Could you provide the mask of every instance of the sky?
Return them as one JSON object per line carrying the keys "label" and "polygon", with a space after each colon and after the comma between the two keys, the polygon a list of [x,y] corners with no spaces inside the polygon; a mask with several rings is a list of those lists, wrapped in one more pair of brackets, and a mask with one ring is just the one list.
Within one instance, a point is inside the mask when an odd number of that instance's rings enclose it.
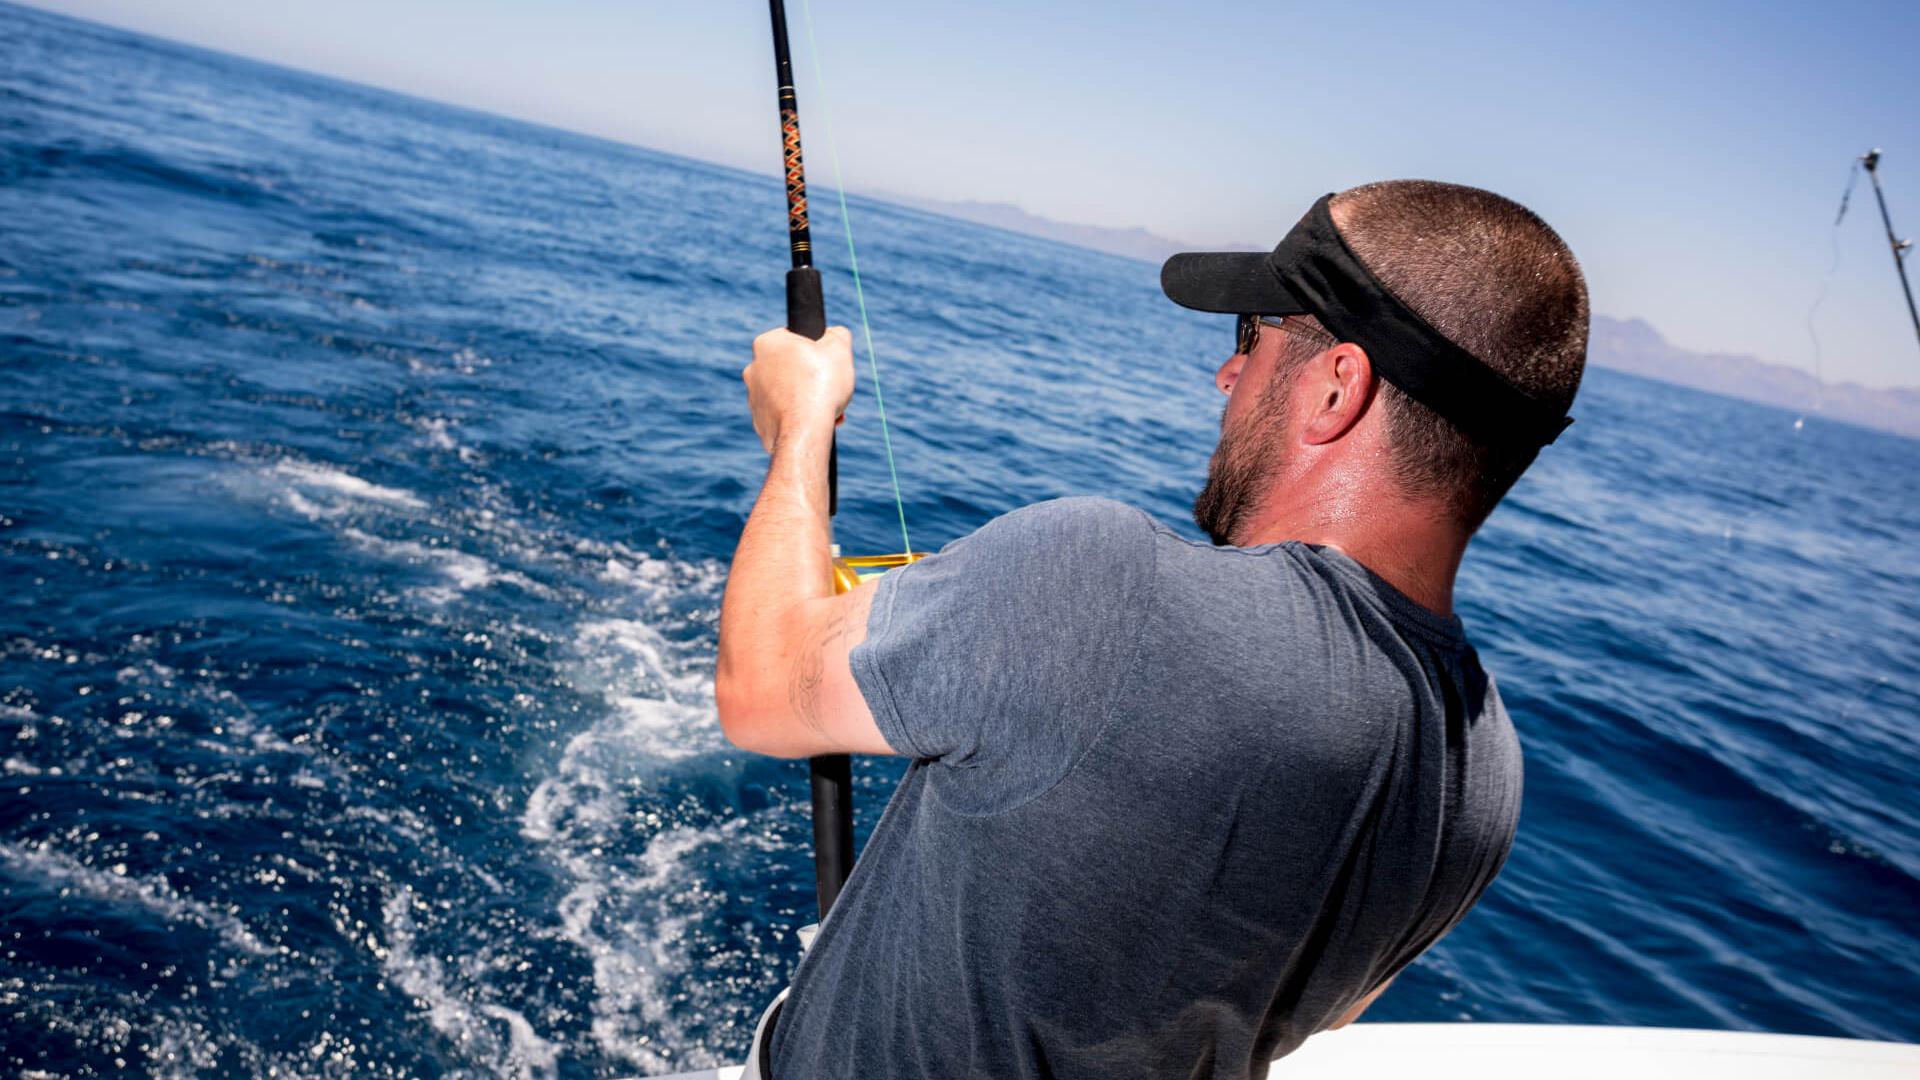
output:
{"label": "sky", "polygon": [[[1563,234],[1587,270],[1597,313],[1645,319],[1677,346],[1743,354],[1870,386],[1920,386],[1920,353],[1871,192],[1862,177],[1843,225],[1832,226],[1853,158],[1878,145],[1886,197],[1902,236],[1920,236],[1920,82],[1911,57],[1920,40],[1920,2],[1404,3],[1107,2],[788,0],[811,175],[824,180],[826,116],[850,191],[1009,203],[1060,221],[1145,229],[1199,246],[1270,247],[1319,194],[1379,178],[1422,177],[1484,186],[1528,204]],[[285,65],[769,174],[779,166],[766,5],[756,0],[167,0],[31,0],[36,6]],[[1838,250],[1838,267],[1816,316],[1817,354],[1807,321]],[[818,55],[806,43],[809,5]]]}

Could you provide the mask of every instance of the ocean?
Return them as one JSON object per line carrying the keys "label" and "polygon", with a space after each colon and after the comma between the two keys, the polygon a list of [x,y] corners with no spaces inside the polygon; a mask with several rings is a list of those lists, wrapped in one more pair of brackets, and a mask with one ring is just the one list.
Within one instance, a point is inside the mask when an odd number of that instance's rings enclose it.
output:
{"label": "ocean", "polygon": [[[715,624],[726,566],[764,465],[737,379],[753,335],[783,319],[784,201],[776,179],[459,110],[0,4],[0,795],[0,1069],[38,1075],[621,1076],[737,1060],[759,1009],[782,984],[813,906],[804,765],[738,753],[718,733],[712,700]],[[1369,1018],[1686,1026],[1920,1040],[1920,443],[1596,369],[1563,436],[1490,521],[1461,574],[1460,612],[1502,688],[1526,748],[1525,814],[1510,864],[1476,911],[1379,1001]],[[1158,295],[1155,267],[855,197],[851,203],[914,546],[930,550],[1019,505],[1071,493],[1113,496],[1183,529],[1219,422],[1212,379],[1229,323],[1176,310]],[[840,540],[851,551],[895,551],[898,531],[863,355],[861,387],[843,432]],[[834,320],[855,315],[834,199],[816,189],[817,233]],[[868,759],[855,768],[863,836],[902,764]]]}

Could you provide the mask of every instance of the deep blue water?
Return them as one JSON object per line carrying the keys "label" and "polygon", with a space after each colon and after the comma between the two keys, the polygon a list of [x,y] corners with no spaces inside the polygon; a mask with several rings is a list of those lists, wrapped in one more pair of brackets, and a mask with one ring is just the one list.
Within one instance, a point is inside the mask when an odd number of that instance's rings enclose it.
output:
{"label": "deep blue water", "polygon": [[[782,317],[783,215],[777,182],[0,6],[0,924],[0,1069],[59,1072],[628,1075],[722,1061],[740,1054],[756,1011],[781,983],[812,905],[803,767],[732,752],[713,722],[710,675],[723,570],[763,463],[736,379],[752,335]],[[1528,752],[1525,816],[1511,864],[1478,910],[1379,1003],[1373,1017],[1675,1025],[1920,1039],[1920,990],[1920,443],[1595,371],[1570,429],[1484,530],[1463,571],[1462,613],[1503,687]],[[1229,327],[1164,303],[1152,267],[857,199],[855,217],[916,547],[934,547],[1017,505],[1062,494],[1109,494],[1181,524],[1218,422],[1210,377]],[[843,441],[842,541],[851,549],[892,550],[894,518],[865,377]],[[853,314],[830,207],[821,207],[831,309]],[[862,822],[875,818],[900,764],[860,764]]]}

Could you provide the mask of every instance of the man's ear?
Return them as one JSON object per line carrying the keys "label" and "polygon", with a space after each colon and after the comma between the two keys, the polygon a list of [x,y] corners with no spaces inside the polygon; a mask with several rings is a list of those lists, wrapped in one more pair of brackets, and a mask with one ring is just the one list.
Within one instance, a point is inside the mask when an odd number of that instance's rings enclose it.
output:
{"label": "man's ear", "polygon": [[1369,358],[1362,347],[1353,342],[1342,342],[1313,358],[1296,387],[1296,393],[1306,395],[1312,406],[1301,439],[1312,446],[1330,443],[1342,437],[1359,421],[1371,399],[1376,385]]}

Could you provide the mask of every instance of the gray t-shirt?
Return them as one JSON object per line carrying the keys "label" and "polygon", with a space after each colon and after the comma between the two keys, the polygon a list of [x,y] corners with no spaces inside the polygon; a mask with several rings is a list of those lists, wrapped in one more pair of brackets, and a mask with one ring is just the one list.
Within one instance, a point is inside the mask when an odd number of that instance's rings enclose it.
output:
{"label": "gray t-shirt", "polygon": [[771,1047],[776,1080],[851,1077],[1249,1078],[1331,1021],[1456,924],[1500,869],[1515,833],[1522,781],[1519,746],[1504,709],[1456,620],[1424,610],[1339,551],[1295,543],[1227,549],[1187,541],[1116,501],[1071,498],[1020,509],[883,580],[851,667],[884,737],[912,762],[812,949],[799,965]]}

